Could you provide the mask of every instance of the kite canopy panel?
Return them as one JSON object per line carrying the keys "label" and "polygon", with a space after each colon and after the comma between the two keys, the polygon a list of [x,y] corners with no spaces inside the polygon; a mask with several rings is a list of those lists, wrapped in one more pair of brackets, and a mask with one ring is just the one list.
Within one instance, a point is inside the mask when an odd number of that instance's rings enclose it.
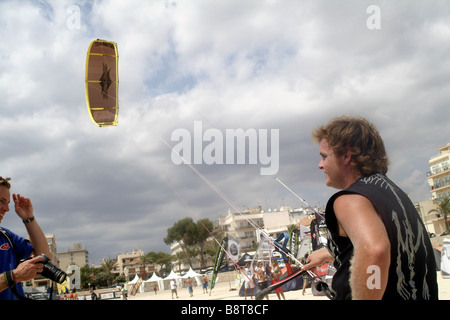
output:
{"label": "kite canopy panel", "polygon": [[86,61],[85,82],[87,106],[91,119],[96,125],[101,127],[110,126],[116,126],[118,122],[118,52],[116,43],[98,39],[91,42],[88,51]]}

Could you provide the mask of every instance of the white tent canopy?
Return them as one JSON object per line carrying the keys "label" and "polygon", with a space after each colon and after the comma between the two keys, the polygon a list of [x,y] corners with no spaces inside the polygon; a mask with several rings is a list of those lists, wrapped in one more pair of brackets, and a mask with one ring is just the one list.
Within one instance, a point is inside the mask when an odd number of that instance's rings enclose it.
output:
{"label": "white tent canopy", "polygon": [[182,278],[186,279],[190,277],[190,278],[194,278],[197,284],[197,285],[201,285],[201,281],[199,277],[202,276],[202,275],[194,271],[191,266],[190,270],[182,277]]}
{"label": "white tent canopy", "polygon": [[196,277],[200,276],[202,275],[198,273],[193,270],[191,266],[190,270],[181,278]]}
{"label": "white tent canopy", "polygon": [[170,274],[166,277],[165,276],[164,280],[169,280],[181,278],[181,277],[172,270],[171,270]]}
{"label": "white tent canopy", "polygon": [[162,280],[164,279],[156,275],[155,271],[152,276],[152,277],[147,280],[145,280],[145,282],[149,282]]}
{"label": "white tent canopy", "polygon": [[136,283],[139,279],[139,276],[137,275],[135,275],[134,279],[129,282],[128,283],[128,284],[132,284]]}
{"label": "white tent canopy", "polygon": [[147,280],[143,281],[143,286],[144,292],[148,291],[152,291],[153,289],[153,287],[149,290],[146,289],[146,283],[156,282],[158,285],[158,290],[164,290],[164,283],[163,278],[160,277],[156,275],[155,271],[152,276],[152,277]]}
{"label": "white tent canopy", "polygon": [[[177,284],[178,287],[180,288],[182,284],[181,276],[177,274],[172,270],[171,270],[170,274],[162,280],[170,280],[174,279]],[[165,286],[165,284],[162,285]],[[169,287],[170,289],[170,284]]]}

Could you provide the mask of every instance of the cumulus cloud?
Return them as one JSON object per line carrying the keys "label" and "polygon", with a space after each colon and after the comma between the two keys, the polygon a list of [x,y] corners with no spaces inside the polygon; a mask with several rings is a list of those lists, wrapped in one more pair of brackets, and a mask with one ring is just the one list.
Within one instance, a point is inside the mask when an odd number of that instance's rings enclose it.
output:
{"label": "cumulus cloud", "polygon": [[[448,1],[299,1],[295,0],[241,1],[68,1],[1,1],[0,6],[0,34],[2,39],[0,70],[2,176],[13,176],[13,190],[30,196],[36,208],[36,214],[45,232],[55,233],[59,250],[68,249],[75,242],[81,242],[90,252],[91,264],[137,247],[147,251],[170,250],[162,241],[167,229],[180,219],[189,216],[214,220],[227,212],[230,205],[186,165],[175,165],[171,160],[172,132],[183,128],[193,133],[195,121],[201,121],[204,129],[279,130],[279,169],[276,175],[311,204],[323,206],[334,190],[325,187],[323,174],[318,169],[318,147],[311,140],[310,130],[337,115],[352,114],[366,116],[375,123],[384,138],[392,164],[389,174],[416,202],[430,197],[426,181],[427,162],[437,148],[448,143],[448,86],[450,70],[448,37],[450,30]],[[98,38],[117,42],[119,51],[119,126],[112,128],[99,128],[92,124],[87,113],[84,88],[84,68],[89,42]],[[267,210],[286,204],[296,207],[303,205],[271,176],[260,176],[260,165],[197,165],[193,166],[241,209],[260,205]],[[380,29],[367,28],[370,4],[380,8]],[[3,222],[13,229],[23,228],[13,212]]]}

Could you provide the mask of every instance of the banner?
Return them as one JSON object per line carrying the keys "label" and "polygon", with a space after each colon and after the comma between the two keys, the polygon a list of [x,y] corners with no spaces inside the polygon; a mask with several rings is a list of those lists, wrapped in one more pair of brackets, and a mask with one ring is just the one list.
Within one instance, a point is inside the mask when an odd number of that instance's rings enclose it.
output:
{"label": "banner", "polygon": [[314,251],[321,248],[325,246],[321,241],[320,238],[321,236],[319,230],[319,223],[320,223],[317,218],[316,218],[312,220],[310,225],[311,235],[312,250]]}
{"label": "banner", "polygon": [[135,295],[138,289],[142,283],[144,278],[140,277],[139,278],[135,284],[134,285],[132,289],[131,294],[133,296]]}
{"label": "banner", "polygon": [[[300,232],[298,228],[293,228],[290,233],[289,238],[289,249],[292,255],[296,258],[298,258],[298,250],[299,252],[298,242],[300,234]],[[295,262],[289,256],[289,264],[294,264]]]}
{"label": "banner", "polygon": [[213,271],[211,282],[210,290],[214,288],[216,279],[217,278],[217,274],[219,270],[223,260],[225,254],[224,249],[227,248],[228,244],[228,237],[224,237],[222,240],[217,252],[215,261]]}
{"label": "banner", "polygon": [[59,295],[67,293],[71,292],[70,291],[70,284],[69,277],[66,277],[65,281],[62,283],[61,284],[57,283],[57,287],[58,293]]}
{"label": "banner", "polygon": [[237,240],[230,236],[228,236],[228,247],[227,251],[229,255],[229,256],[232,260],[237,261],[239,258],[240,249],[239,244]]}

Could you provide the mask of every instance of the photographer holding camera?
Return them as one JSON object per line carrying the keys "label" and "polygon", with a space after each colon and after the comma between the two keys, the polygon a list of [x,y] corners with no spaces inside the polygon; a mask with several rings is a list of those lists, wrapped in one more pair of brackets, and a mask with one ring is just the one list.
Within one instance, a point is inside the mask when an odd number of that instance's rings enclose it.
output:
{"label": "photographer holding camera", "polygon": [[[15,295],[24,297],[24,293],[21,282],[30,280],[39,276],[44,270],[43,256],[41,254],[51,257],[49,247],[45,236],[37,222],[33,214],[33,207],[30,199],[24,197],[19,194],[12,194],[16,213],[22,220],[28,233],[30,240],[23,238],[4,228],[0,228],[0,300],[16,300],[20,298]],[[0,177],[0,224],[5,214],[9,211],[10,195],[10,178],[4,178]],[[36,256],[31,259],[30,256]]]}

